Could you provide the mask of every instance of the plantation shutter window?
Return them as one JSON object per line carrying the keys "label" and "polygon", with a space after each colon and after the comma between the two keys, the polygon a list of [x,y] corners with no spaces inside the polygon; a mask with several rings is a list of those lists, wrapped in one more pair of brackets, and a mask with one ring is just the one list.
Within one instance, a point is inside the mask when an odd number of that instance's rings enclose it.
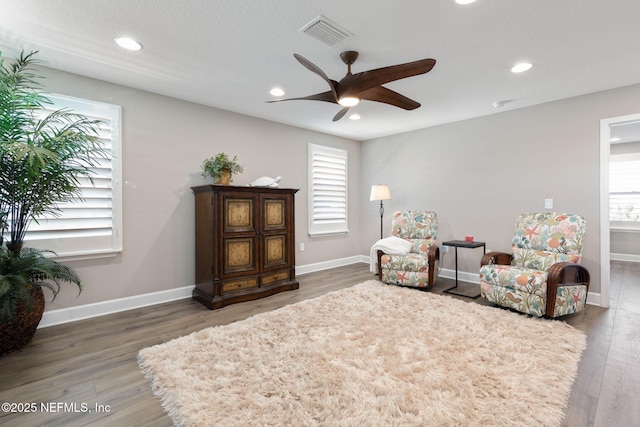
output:
{"label": "plantation shutter window", "polygon": [[333,148],[309,143],[308,147],[309,171],[309,235],[316,235],[342,233],[348,232],[347,179],[347,150]]}
{"label": "plantation shutter window", "polygon": [[640,230],[640,153],[621,154],[611,155],[610,160],[609,180],[610,182],[610,213],[611,227],[614,229],[635,229]]}
{"label": "plantation shutter window", "polygon": [[99,119],[103,121],[99,136],[108,155],[96,158],[96,166],[91,168],[93,172],[91,180],[84,178],[80,178],[80,198],[58,204],[59,211],[54,215],[48,214],[30,223],[25,240],[25,245],[35,248],[53,250],[60,258],[75,259],[90,258],[102,256],[111,256],[122,250],[121,217],[121,172],[120,151],[121,141],[120,128],[121,112],[119,106],[60,95],[48,95],[47,98],[53,103],[43,110],[43,116],[56,110],[65,109],[85,116],[90,119]]}

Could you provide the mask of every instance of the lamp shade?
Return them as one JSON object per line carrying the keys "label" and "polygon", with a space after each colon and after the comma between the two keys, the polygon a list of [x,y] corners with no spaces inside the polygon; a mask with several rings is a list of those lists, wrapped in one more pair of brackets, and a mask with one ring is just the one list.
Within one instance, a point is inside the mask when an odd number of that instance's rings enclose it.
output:
{"label": "lamp shade", "polygon": [[387,200],[391,199],[390,191],[388,185],[372,185],[370,197],[370,201],[378,201]]}

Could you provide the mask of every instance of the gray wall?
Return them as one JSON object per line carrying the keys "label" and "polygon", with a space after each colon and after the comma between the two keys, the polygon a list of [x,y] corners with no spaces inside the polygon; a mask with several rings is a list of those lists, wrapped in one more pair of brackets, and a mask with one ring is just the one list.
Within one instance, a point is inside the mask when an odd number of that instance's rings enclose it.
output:
{"label": "gray wall", "polygon": [[630,231],[618,231],[612,230],[610,240],[611,249],[610,252],[616,256],[621,258],[624,260],[630,260],[632,259],[637,260],[640,256],[640,232]]}
{"label": "gray wall", "polygon": [[[282,187],[300,188],[296,200],[296,248],[304,242],[307,250],[295,253],[297,266],[368,254],[370,246],[379,236],[378,203],[368,201],[370,184],[389,183],[393,199],[386,202],[385,227],[388,233],[390,212],[397,209],[420,208],[437,211],[440,218],[439,240],[458,239],[470,233],[494,250],[509,250],[515,217],[519,212],[543,210],[544,198],[554,198],[556,210],[584,214],[589,226],[583,261],[592,274],[593,291],[599,293],[599,119],[640,112],[640,85],[617,89],[425,129],[361,143],[203,106],[53,70],[46,70],[48,91],[122,105],[123,117],[124,252],[114,258],[70,262],[87,285],[78,299],[70,288],[47,306],[47,311],[193,285],[193,201],[190,186],[207,183],[200,175],[201,160],[223,150],[238,155],[246,170],[234,182],[242,186],[261,176],[283,176]],[[350,234],[310,239],[307,234],[307,142],[348,149],[349,155]],[[475,251],[460,250],[460,271],[477,272],[479,257]],[[453,268],[452,256],[445,257],[444,268]]]}
{"label": "gray wall", "polygon": [[[367,190],[371,184],[388,183],[393,197],[385,203],[386,211],[416,208],[436,211],[439,216],[439,240],[463,239],[466,234],[473,234],[477,240],[487,242],[488,249],[509,251],[516,216],[521,212],[544,211],[544,198],[554,198],[554,211],[578,213],[586,217],[588,228],[582,260],[592,275],[592,292],[600,292],[600,213],[599,140],[601,119],[640,112],[640,84],[635,86],[607,91],[434,127],[369,141],[363,144],[361,177],[363,212],[362,252],[366,253],[370,245],[379,237],[379,216],[375,202],[368,202]],[[459,250],[459,270],[477,273],[480,255],[472,250]],[[452,253],[444,261],[444,268],[454,269]],[[387,215],[385,226],[388,234],[390,223]]]}
{"label": "gray wall", "polygon": [[[45,69],[47,91],[121,105],[123,130],[123,195],[124,251],[113,258],[68,262],[82,277],[86,288],[77,299],[75,289],[65,289],[54,302],[47,304],[47,311],[193,285],[194,281],[194,213],[191,186],[209,183],[200,174],[200,166],[203,160],[221,151],[237,154],[245,172],[234,178],[234,184],[245,185],[261,176],[283,176],[281,187],[301,189],[296,196],[296,248],[304,241],[307,250],[296,253],[296,265],[304,265],[353,256],[359,253],[360,241],[357,220],[359,216],[359,163],[361,143],[203,106],[57,71]],[[309,239],[307,232],[307,142],[348,149],[350,209],[348,214],[353,220],[349,235]]]}

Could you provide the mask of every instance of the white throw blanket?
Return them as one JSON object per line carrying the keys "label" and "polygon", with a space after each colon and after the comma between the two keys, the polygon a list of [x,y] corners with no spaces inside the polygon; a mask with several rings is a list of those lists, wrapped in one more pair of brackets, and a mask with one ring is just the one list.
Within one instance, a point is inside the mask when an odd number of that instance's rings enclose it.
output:
{"label": "white throw blanket", "polygon": [[391,237],[380,239],[371,247],[370,254],[370,271],[375,274],[378,272],[377,251],[382,250],[385,254],[400,255],[409,253],[412,247],[412,242],[392,235]]}

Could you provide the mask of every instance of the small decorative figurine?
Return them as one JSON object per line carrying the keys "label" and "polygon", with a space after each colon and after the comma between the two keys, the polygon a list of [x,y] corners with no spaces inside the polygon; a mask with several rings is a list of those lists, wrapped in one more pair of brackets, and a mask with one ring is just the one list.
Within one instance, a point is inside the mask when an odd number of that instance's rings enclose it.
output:
{"label": "small decorative figurine", "polygon": [[275,188],[279,186],[279,182],[281,181],[282,177],[278,176],[275,178],[268,177],[264,176],[257,179],[250,183],[249,186],[260,187],[268,187]]}

